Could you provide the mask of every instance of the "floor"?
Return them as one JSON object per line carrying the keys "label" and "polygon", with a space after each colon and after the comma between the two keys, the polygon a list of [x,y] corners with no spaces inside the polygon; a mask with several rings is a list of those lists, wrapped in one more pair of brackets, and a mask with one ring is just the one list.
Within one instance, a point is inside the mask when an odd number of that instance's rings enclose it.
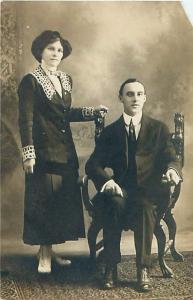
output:
{"label": "floor", "polygon": [[[25,245],[21,239],[14,239],[9,237],[9,239],[3,239],[1,245],[1,249],[2,255],[7,254],[36,254],[38,247],[34,246]],[[81,240],[71,242],[67,242],[64,244],[54,246],[55,251],[64,255],[73,255],[71,254],[77,255],[81,254],[82,255],[88,256],[89,254],[88,244],[86,239],[79,239]],[[193,251],[193,232],[178,232],[176,238],[176,248],[180,251]],[[133,233],[130,231],[126,232],[123,232],[122,236],[121,247],[122,255],[131,255],[135,254],[135,251],[133,237]],[[157,253],[157,242],[154,236],[152,248],[152,253]],[[99,236],[99,241],[101,238],[101,233]],[[166,228],[164,228],[166,233],[167,233]]]}

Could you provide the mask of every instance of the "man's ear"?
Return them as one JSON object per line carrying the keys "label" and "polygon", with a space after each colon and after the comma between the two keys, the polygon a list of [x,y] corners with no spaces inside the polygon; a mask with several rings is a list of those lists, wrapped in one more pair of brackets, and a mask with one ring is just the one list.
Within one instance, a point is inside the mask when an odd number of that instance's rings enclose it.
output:
{"label": "man's ear", "polygon": [[146,93],[144,96],[144,102],[146,102],[147,96],[146,98]]}
{"label": "man's ear", "polygon": [[120,94],[118,97],[120,102],[122,103],[123,102],[122,97]]}

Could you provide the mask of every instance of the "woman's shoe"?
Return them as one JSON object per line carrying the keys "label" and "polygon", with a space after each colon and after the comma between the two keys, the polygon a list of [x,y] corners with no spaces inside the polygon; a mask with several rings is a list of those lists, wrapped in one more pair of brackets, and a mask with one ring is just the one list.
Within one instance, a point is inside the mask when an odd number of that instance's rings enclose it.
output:
{"label": "woman's shoe", "polygon": [[71,264],[71,260],[66,259],[58,255],[54,252],[52,250],[52,257],[58,265],[63,266],[70,266]]}
{"label": "woman's shoe", "polygon": [[50,246],[40,246],[40,249],[38,254],[39,258],[38,273],[44,274],[48,274],[51,273],[51,250]]}
{"label": "woman's shoe", "polygon": [[[58,255],[52,250],[51,251],[51,257],[58,265],[63,266],[70,266],[71,264],[71,260],[66,259]],[[42,250],[41,251],[41,246],[37,254],[38,261],[39,259],[40,261],[40,254]],[[40,268],[41,270],[41,267]]]}

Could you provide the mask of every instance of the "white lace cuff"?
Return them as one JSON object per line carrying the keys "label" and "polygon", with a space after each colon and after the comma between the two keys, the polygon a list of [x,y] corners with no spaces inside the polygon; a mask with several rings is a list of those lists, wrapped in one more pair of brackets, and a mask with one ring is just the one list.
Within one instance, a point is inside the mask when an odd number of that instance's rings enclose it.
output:
{"label": "white lace cuff", "polygon": [[22,148],[22,154],[23,162],[28,159],[34,159],[36,158],[34,146],[33,145],[29,145]]}
{"label": "white lace cuff", "polygon": [[94,111],[95,111],[94,107],[83,107],[82,110],[82,114],[84,119],[91,119],[89,118],[94,117]]}

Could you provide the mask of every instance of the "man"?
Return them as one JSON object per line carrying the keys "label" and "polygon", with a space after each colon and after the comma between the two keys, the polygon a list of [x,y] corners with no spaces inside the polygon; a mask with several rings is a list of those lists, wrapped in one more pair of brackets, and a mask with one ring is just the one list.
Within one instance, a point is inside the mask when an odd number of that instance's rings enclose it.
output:
{"label": "man", "polygon": [[[104,281],[104,288],[110,289],[114,287],[117,279],[117,264],[121,261],[120,244],[122,229],[132,229],[134,233],[136,256],[137,278],[140,291],[147,291],[151,288],[148,273],[148,269],[150,265],[151,248],[154,229],[156,224],[160,219],[167,205],[169,194],[169,185],[162,185],[162,177],[165,176],[168,181],[177,184],[181,178],[180,163],[177,161],[174,148],[170,140],[170,135],[166,125],[161,122],[151,118],[142,113],[144,104],[146,101],[146,94],[145,89],[142,83],[135,79],[129,79],[122,83],[119,92],[119,97],[124,109],[123,115],[116,121],[104,129],[92,155],[86,165],[86,172],[93,181],[96,187],[99,192],[99,196],[95,200],[96,207],[100,208],[103,216],[104,250],[106,266]],[[113,177],[109,175],[105,168],[111,168],[113,172]]]}

